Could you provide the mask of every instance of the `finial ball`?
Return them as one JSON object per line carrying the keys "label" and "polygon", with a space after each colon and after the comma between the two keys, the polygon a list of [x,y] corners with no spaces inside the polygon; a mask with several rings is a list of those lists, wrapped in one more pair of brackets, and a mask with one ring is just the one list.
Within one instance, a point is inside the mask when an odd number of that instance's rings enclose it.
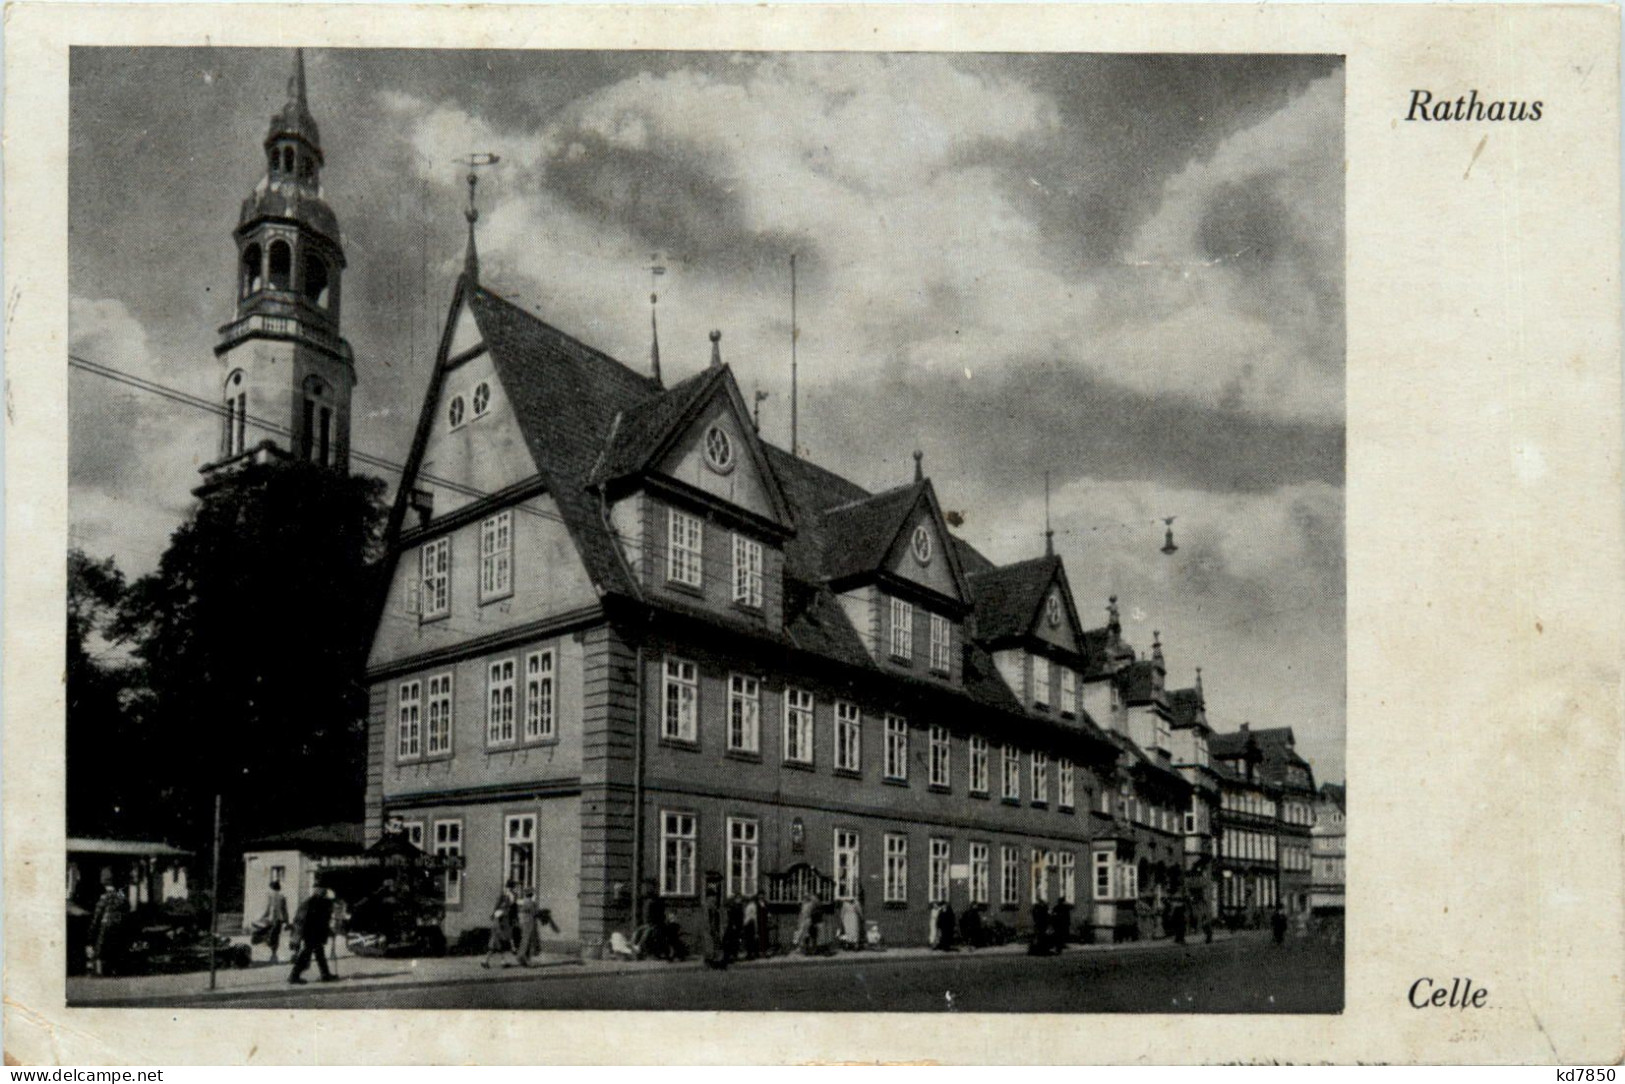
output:
{"label": "finial ball", "polygon": [[722,336],[722,332],[719,330],[712,330],[709,334],[709,338],[712,343],[718,343]]}

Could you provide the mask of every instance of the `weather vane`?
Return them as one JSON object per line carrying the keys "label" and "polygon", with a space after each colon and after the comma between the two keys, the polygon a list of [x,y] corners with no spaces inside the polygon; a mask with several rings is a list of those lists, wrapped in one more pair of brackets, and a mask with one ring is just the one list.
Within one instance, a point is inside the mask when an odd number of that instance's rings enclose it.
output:
{"label": "weather vane", "polygon": [[501,160],[498,154],[490,152],[469,153],[456,159],[458,163],[467,167],[468,171],[466,179],[469,192],[469,205],[464,214],[471,223],[478,220],[478,210],[476,204],[476,188],[478,181],[477,169],[497,165]]}

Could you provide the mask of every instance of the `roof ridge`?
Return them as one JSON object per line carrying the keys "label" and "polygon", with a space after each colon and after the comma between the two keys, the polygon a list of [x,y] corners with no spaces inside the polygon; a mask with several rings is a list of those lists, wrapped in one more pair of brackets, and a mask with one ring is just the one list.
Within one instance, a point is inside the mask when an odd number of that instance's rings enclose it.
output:
{"label": "roof ridge", "polygon": [[923,480],[911,482],[882,491],[871,493],[864,497],[854,499],[823,509],[820,513],[826,515],[856,507],[873,501],[898,495],[904,491],[914,489],[925,484]]}
{"label": "roof ridge", "polygon": [[624,373],[634,378],[650,390],[664,391],[650,376],[643,374],[606,352],[563,330],[542,317],[480,283],[473,283],[470,296],[484,298],[497,303],[582,350],[588,358],[612,366],[616,371]]}

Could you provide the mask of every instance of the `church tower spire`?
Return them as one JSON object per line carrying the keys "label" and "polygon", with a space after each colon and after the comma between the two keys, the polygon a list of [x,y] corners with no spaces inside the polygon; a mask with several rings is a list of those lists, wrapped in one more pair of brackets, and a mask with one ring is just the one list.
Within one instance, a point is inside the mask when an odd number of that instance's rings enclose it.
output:
{"label": "church tower spire", "polygon": [[263,143],[266,170],[242,204],[233,237],[237,252],[234,318],[220,328],[215,353],[222,366],[225,423],[218,458],[203,469],[210,477],[246,462],[275,457],[304,459],[344,470],[348,464],[351,395],[355,382],[353,352],[340,332],[341,277],[346,263],[338,220],[323,198],[321,176],[325,163],[318,125],[310,112],[304,54],[295,49],[283,106],[272,115]]}

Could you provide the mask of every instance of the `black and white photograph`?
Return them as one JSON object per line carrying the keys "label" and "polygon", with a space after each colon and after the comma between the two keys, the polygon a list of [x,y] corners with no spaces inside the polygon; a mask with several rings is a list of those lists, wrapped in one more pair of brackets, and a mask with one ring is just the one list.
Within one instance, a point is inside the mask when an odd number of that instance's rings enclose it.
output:
{"label": "black and white photograph", "polygon": [[1344,1009],[1346,758],[1344,57],[1330,54],[342,49],[74,46],[69,59],[65,991],[69,1006],[1040,1013],[1337,1014]]}

